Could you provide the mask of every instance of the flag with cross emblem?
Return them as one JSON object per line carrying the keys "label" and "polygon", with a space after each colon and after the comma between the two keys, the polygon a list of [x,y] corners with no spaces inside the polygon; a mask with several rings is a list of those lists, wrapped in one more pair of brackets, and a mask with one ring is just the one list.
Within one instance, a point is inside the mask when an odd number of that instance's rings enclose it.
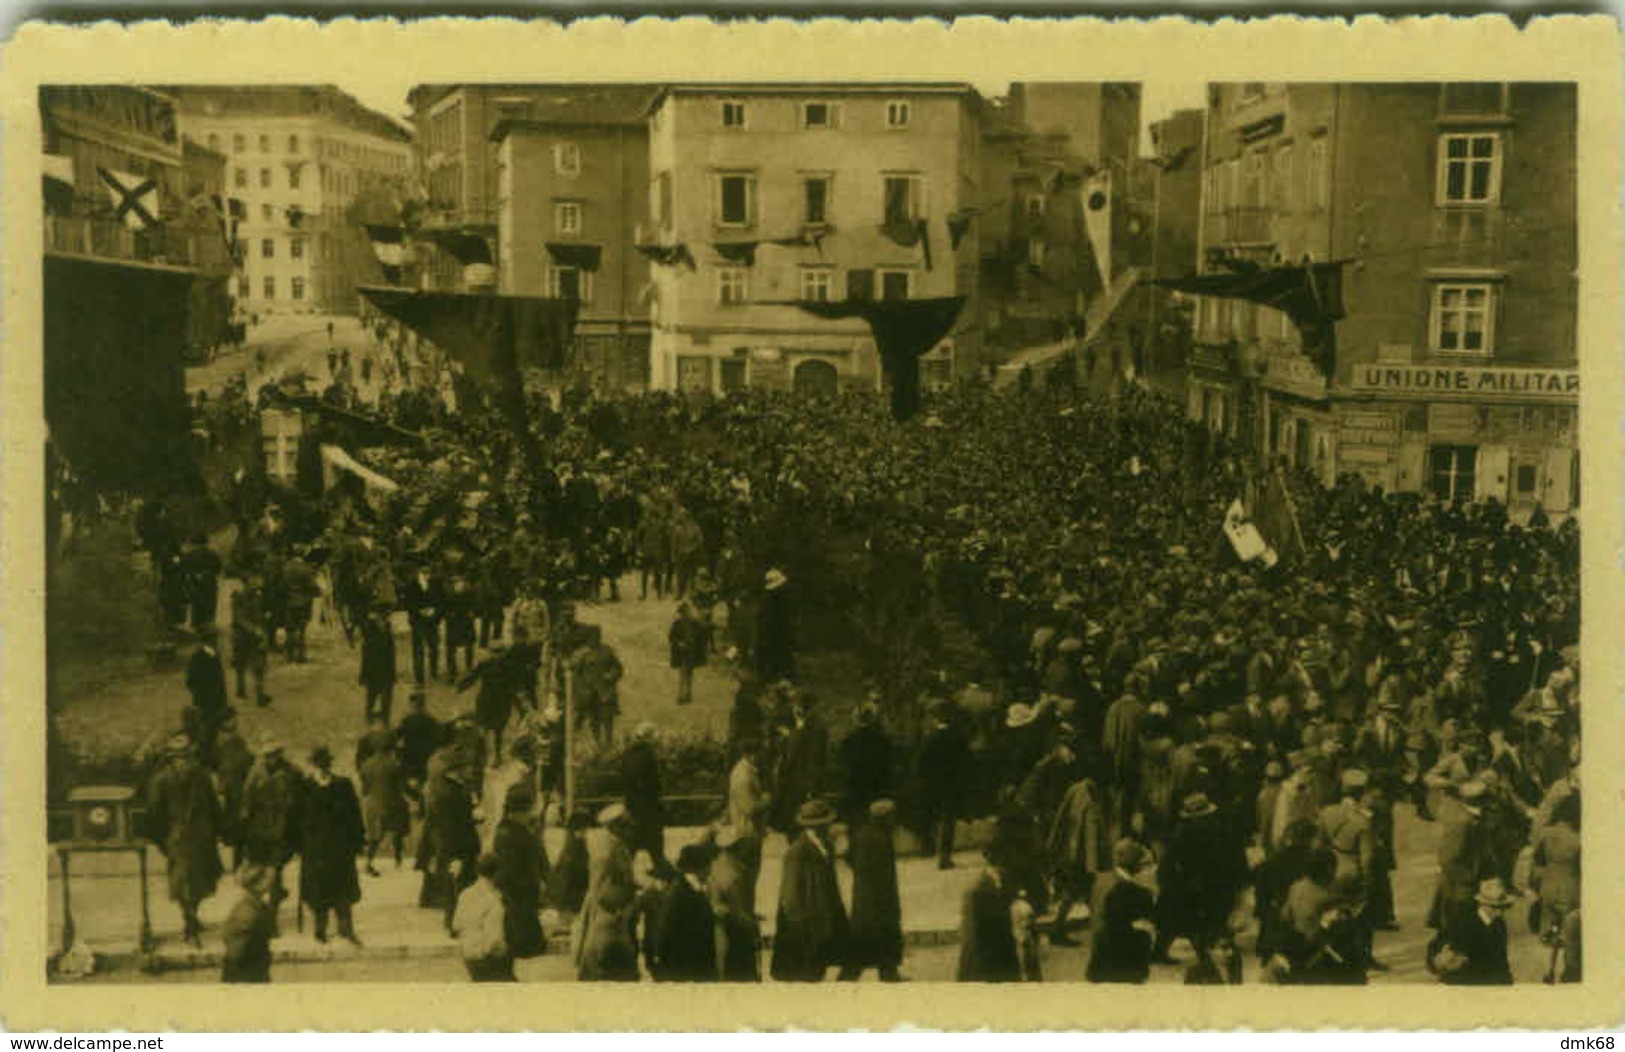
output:
{"label": "flag with cross emblem", "polygon": [[97,167],[98,176],[107,187],[115,217],[123,221],[131,230],[143,230],[158,224],[160,215],[158,183],[150,177],[101,167]]}

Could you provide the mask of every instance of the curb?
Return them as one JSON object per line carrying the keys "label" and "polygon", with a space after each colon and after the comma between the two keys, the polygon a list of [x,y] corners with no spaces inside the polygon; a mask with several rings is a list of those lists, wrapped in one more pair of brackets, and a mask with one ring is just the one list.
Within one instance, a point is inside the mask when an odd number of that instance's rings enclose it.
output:
{"label": "curb", "polygon": [[[298,964],[347,961],[384,960],[428,960],[459,956],[458,943],[448,939],[444,941],[407,943],[367,943],[358,948],[339,942],[309,946],[272,947],[272,964]],[[168,972],[217,969],[222,965],[222,951],[218,948],[164,947],[144,956],[133,943],[100,948],[92,947],[96,962],[95,974],[122,971]],[[937,928],[904,931],[904,946],[916,949],[931,948],[959,944],[958,930]],[[548,931],[549,949],[543,956],[561,956],[569,951],[569,930]],[[774,936],[768,934],[761,937],[761,949],[771,950]],[[64,982],[75,981],[54,975],[55,954],[50,969],[53,981]]]}

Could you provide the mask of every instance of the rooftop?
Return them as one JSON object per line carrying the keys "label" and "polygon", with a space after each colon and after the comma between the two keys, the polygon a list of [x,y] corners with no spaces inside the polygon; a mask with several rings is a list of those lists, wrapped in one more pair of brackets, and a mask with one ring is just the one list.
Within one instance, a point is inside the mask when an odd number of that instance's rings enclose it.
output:
{"label": "rooftop", "polygon": [[352,96],[333,85],[170,85],[156,88],[173,99],[184,113],[221,117],[240,116],[284,117],[289,116],[323,116],[335,119],[353,128],[400,142],[411,142],[412,132],[395,119],[365,106]]}

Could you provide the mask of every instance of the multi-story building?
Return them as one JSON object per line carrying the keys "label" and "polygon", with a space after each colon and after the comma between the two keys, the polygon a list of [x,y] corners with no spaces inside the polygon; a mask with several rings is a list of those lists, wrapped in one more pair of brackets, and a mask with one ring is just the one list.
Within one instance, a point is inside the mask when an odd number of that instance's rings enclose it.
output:
{"label": "multi-story building", "polygon": [[1189,412],[1262,451],[1319,472],[1325,482],[1351,471],[1390,491],[1427,493],[1441,499],[1499,499],[1518,515],[1541,503],[1548,512],[1565,513],[1577,504],[1577,94],[1569,83],[1474,83],[1429,84],[1227,84],[1210,86],[1203,184],[1202,264],[1208,270],[1340,261],[1343,318],[1335,325],[1335,354],[1310,356],[1286,315],[1239,299],[1201,298],[1188,386]]}
{"label": "multi-story building", "polygon": [[[1152,181],[1148,271],[1154,279],[1182,278],[1198,271],[1205,111],[1193,108],[1176,111],[1150,126]],[[1150,343],[1145,367],[1154,381],[1171,372],[1182,372],[1189,349],[1191,305],[1183,296],[1148,286],[1143,292]]]}
{"label": "multi-story building", "polygon": [[649,204],[649,151],[647,109],[655,90],[637,86],[615,86],[533,94],[522,117],[503,118],[490,135],[496,149],[497,286],[503,293],[579,299],[575,364],[606,390],[640,389],[648,385],[650,276],[648,261],[636,251],[638,234],[646,223]]}
{"label": "multi-story building", "polygon": [[[1110,267],[1114,273],[1129,262],[1134,209],[1128,207],[1138,146],[1140,91],[1138,84],[1069,82],[1012,83],[1008,97],[985,108],[982,126],[983,210],[979,216],[982,318],[991,355],[1058,340],[1080,329],[1088,307],[1105,292],[1113,275],[1103,275],[1085,229],[1083,186],[1110,187],[1113,232]],[[1093,182],[1097,175],[1110,183]]]}
{"label": "multi-story building", "polygon": [[655,290],[651,382],[656,388],[724,392],[748,386],[830,392],[845,386],[880,387],[882,377],[871,333],[860,320],[820,320],[792,305],[804,300],[967,298],[955,331],[923,361],[926,382],[976,375],[982,368],[977,309],[978,234],[973,222],[953,244],[947,217],[982,202],[978,95],[966,84],[675,85],[660,91],[650,106],[651,218],[643,238],[646,246],[687,251],[684,260],[653,264]]}
{"label": "multi-story building", "polygon": [[236,295],[240,306],[252,312],[350,313],[357,308],[356,284],[376,279],[376,264],[364,233],[348,212],[356,198],[382,187],[408,188],[413,164],[410,132],[389,117],[366,108],[333,86],[181,87],[166,89],[178,99],[184,134],[227,157],[227,193],[241,202],[242,213],[236,227],[242,266]]}

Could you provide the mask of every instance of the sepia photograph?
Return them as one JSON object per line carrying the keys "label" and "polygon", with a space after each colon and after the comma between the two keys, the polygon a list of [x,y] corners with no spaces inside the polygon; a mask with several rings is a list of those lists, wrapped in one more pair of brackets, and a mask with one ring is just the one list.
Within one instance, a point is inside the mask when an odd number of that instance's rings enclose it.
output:
{"label": "sepia photograph", "polygon": [[1055,984],[1140,997],[1128,987],[1447,987],[1557,988],[1585,983],[1582,845],[1581,479],[1582,89],[1574,79],[1242,79],[1150,68],[1141,79],[996,75],[732,79],[435,78],[404,64],[383,75],[201,83],[177,61],[173,75],[38,84],[38,282],[43,462],[43,799],[41,869],[42,956],[25,962],[51,989],[212,984],[886,984]]}

